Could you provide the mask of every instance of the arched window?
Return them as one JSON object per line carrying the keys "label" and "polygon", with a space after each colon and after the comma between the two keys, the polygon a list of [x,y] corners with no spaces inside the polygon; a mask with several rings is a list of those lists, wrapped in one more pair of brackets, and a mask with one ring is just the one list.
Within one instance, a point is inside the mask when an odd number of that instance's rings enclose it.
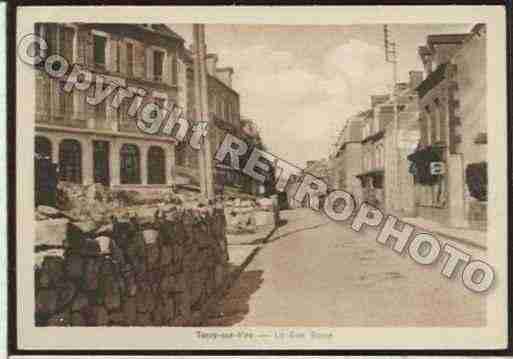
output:
{"label": "arched window", "polygon": [[140,155],[139,150],[137,146],[133,144],[124,144],[120,151],[120,180],[122,184],[138,184],[141,182],[140,175]]}
{"label": "arched window", "polygon": [[82,183],[82,159],[81,146],[78,140],[70,139],[65,139],[60,143],[59,150],[59,174],[60,180],[65,181],[76,183]]}
{"label": "arched window", "polygon": [[148,184],[164,184],[166,179],[165,164],[165,155],[163,150],[161,147],[153,146],[148,149],[147,162]]}
{"label": "arched window", "polygon": [[35,139],[35,153],[41,158],[47,158],[51,160],[52,158],[52,146],[51,142],[48,138],[41,136],[36,136]]}

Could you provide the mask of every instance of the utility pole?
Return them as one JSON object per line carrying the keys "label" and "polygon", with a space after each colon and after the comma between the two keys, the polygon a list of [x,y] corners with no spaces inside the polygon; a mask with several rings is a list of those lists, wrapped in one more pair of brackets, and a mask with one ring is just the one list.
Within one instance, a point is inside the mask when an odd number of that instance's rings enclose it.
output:
{"label": "utility pole", "polygon": [[212,165],[212,158],[209,133],[210,130],[209,125],[208,97],[206,65],[206,55],[205,32],[204,24],[193,24],[194,56],[194,79],[195,101],[195,115],[196,121],[207,125],[207,135],[203,137],[203,141],[200,148],[199,153],[200,186],[202,195],[207,199],[213,199],[215,194],[214,191],[214,183]]}
{"label": "utility pole", "polygon": [[384,28],[384,39],[385,57],[385,61],[393,64],[393,88],[395,88],[395,84],[397,83],[397,64],[396,43],[389,40],[388,24],[387,26],[385,23]]}
{"label": "utility pole", "polygon": [[[399,174],[399,133],[398,103],[396,94],[397,74],[397,62],[396,43],[389,40],[389,34],[388,27],[385,23],[384,28],[384,39],[385,61],[393,64],[393,81],[391,95],[393,107],[393,132],[392,134],[393,146],[390,150],[393,157],[389,160],[394,163],[394,168],[385,175],[389,178],[389,183],[391,184],[390,189],[385,195],[388,200],[388,207],[392,207],[395,211],[395,202],[391,198],[399,195],[398,193],[391,195],[390,190],[394,189],[396,192],[399,185],[398,172]],[[385,183],[385,189],[387,187]]]}

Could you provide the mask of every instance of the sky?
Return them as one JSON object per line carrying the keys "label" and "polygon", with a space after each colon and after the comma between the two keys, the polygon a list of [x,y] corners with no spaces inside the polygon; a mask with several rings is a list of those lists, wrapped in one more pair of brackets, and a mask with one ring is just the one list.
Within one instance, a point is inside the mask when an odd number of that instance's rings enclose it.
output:
{"label": "sky", "polygon": [[[383,25],[304,26],[250,25],[206,24],[207,52],[219,54],[218,67],[229,66],[234,67],[233,88],[240,93],[241,116],[254,120],[269,151],[278,156],[301,167],[308,161],[327,157],[338,132],[343,126],[347,118],[370,107],[370,95],[390,92],[392,80],[392,65],[384,61]],[[427,35],[433,34],[469,32],[473,24],[411,24],[388,24],[390,39],[396,43],[398,58],[398,80],[407,82],[409,70],[422,70],[422,64],[417,54],[418,46],[425,44]],[[190,44],[192,40],[192,24],[167,24]]]}

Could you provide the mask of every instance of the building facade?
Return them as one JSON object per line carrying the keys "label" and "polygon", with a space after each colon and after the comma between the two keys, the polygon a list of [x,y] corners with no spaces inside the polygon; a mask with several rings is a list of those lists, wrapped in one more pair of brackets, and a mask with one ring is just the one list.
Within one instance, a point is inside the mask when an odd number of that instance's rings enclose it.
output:
{"label": "building facade", "polygon": [[[486,222],[486,197],[487,193],[486,174],[486,27],[478,23],[469,34],[445,35],[432,35],[427,37],[427,45],[419,48],[419,54],[424,64],[426,77],[417,89],[419,97],[421,135],[418,148],[409,158],[415,166],[416,204],[420,216],[427,217],[452,226],[465,227],[471,224],[481,224]],[[441,172],[436,170],[436,166],[443,168]]]}
{"label": "building facade", "polygon": [[143,101],[150,100],[165,106],[172,102],[183,108],[187,108],[184,40],[164,25],[152,24],[38,23],[35,31],[49,43],[46,55],[60,54],[70,63],[80,64],[94,75],[88,90],[67,92],[62,89],[67,83],[50,77],[40,69],[36,73],[36,88],[35,151],[40,156],[48,158],[58,164],[59,180],[82,184],[100,183],[109,187],[136,188],[162,188],[173,184],[175,156],[175,142],[168,136],[143,134],[137,127],[136,118],[129,115],[130,100],[124,98],[117,109],[111,106],[108,100],[95,105],[90,105],[99,75],[105,78],[114,77],[125,84],[130,89],[142,88],[146,90]]}
{"label": "building facade", "polygon": [[415,215],[415,196],[413,179],[411,175],[407,156],[416,149],[420,134],[419,121],[418,97],[415,89],[422,82],[423,74],[419,71],[409,71],[409,82],[404,84],[398,84],[390,100],[382,106],[392,106],[392,117],[385,126],[384,144],[385,150],[384,172],[385,206],[386,210],[397,215],[408,216]]}
{"label": "building facade", "polygon": [[[77,63],[94,74],[89,91],[63,91],[65,83],[50,77],[40,69],[36,74],[36,151],[39,156],[49,158],[58,165],[59,180],[82,184],[100,183],[113,188],[148,189],[166,188],[174,184],[199,184],[199,152],[187,144],[192,130],[182,142],[176,142],[174,138],[159,131],[153,135],[146,134],[138,128],[136,115],[130,115],[131,100],[123,99],[118,109],[110,105],[112,98],[95,105],[90,105],[90,98],[94,97],[97,76],[122,82],[128,90],[144,89],[145,93],[141,102],[151,101],[167,108],[177,105],[192,127],[196,121],[193,58],[192,51],[185,46],[184,39],[162,24],[143,24],[44,23],[36,25],[36,30],[48,43],[47,55],[60,54],[71,64]],[[215,162],[214,155],[226,132],[240,136],[241,130],[239,94],[232,88],[233,68],[217,66],[218,56],[209,53],[206,60],[208,95],[208,109],[210,116],[209,135],[216,185],[242,186],[241,174]]]}
{"label": "building facade", "polygon": [[[208,131],[214,171],[214,180],[217,187],[230,186],[242,186],[241,174],[227,166],[215,162],[214,158],[217,149],[222,142],[226,133],[229,133],[240,136],[241,132],[240,100],[238,92],[232,86],[232,77],[235,71],[230,67],[218,67],[218,55],[210,53],[206,58],[208,105],[210,120]],[[197,184],[199,179],[199,153],[185,144],[178,146],[176,163],[177,167],[178,181]],[[186,71],[188,99],[187,119],[192,123],[197,121],[195,109],[196,101],[194,94],[194,80],[193,55],[191,50],[186,50]]]}
{"label": "building facade", "polygon": [[378,207],[383,208],[385,204],[384,177],[385,150],[384,141],[385,127],[391,119],[391,113],[390,106],[378,106],[390,100],[390,95],[371,95],[371,109],[366,111],[363,119],[362,150],[362,172],[355,176],[360,180],[362,191],[362,200]]}
{"label": "building facade", "polygon": [[337,140],[336,147],[334,152],[330,159],[330,164],[332,168],[331,172],[333,176],[332,183],[333,188],[344,190],[352,194],[358,202],[362,200],[362,189],[361,184],[356,176],[362,172],[362,129],[365,113],[361,113],[348,119]]}

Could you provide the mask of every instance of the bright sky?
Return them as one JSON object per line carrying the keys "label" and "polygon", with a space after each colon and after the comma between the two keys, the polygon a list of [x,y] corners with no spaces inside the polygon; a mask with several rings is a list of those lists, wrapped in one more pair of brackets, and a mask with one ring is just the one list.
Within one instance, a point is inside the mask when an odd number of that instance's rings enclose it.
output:
{"label": "bright sky", "polygon": [[[369,107],[371,94],[386,93],[392,81],[392,65],[384,62],[383,25],[333,26],[219,25],[206,25],[207,49],[209,53],[217,53],[219,57],[218,66],[229,66],[234,67],[233,86],[240,94],[242,115],[255,120],[270,152],[301,167],[309,160],[326,157],[338,131],[348,117]],[[458,33],[470,31],[472,24],[443,25],[388,25],[391,38],[397,43],[399,65],[398,72],[400,81],[407,81],[409,70],[423,70],[417,54],[417,47],[426,43],[426,35],[444,33]],[[192,40],[192,24],[168,25],[185,39],[189,45]]]}

